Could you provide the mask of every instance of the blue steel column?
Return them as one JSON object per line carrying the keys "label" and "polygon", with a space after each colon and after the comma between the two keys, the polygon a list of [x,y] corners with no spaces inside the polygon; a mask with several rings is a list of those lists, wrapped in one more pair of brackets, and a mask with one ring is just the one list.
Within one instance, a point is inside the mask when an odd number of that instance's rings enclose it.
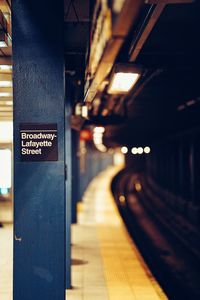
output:
{"label": "blue steel column", "polygon": [[65,122],[66,146],[66,159],[67,163],[66,168],[66,286],[65,284],[66,289],[72,288],[71,287],[71,208],[72,194],[72,190],[71,159],[72,155],[71,150],[71,130],[70,125],[71,107],[69,99],[67,99],[67,102],[65,108],[65,116],[66,124]]}
{"label": "blue steel column", "polygon": [[[14,300],[65,300],[65,182],[64,178],[65,154],[65,146],[64,137],[65,133],[64,114],[64,62],[63,39],[63,0],[12,0],[13,51],[14,93]],[[19,128],[20,123],[56,123],[58,130],[58,161],[30,162],[20,162],[20,153]]]}

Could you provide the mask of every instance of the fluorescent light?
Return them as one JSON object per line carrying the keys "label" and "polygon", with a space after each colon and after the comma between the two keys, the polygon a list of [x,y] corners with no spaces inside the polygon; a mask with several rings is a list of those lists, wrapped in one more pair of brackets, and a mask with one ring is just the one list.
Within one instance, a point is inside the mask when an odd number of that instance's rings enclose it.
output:
{"label": "fluorescent light", "polygon": [[102,144],[98,144],[100,145],[95,144],[96,148],[101,152],[106,152],[107,150],[107,148]]}
{"label": "fluorescent light", "polygon": [[0,121],[0,143],[8,143],[12,142],[13,136],[13,123],[10,121]]}
{"label": "fluorescent light", "polygon": [[13,105],[13,101],[6,101],[5,104],[9,106],[12,106]]}
{"label": "fluorescent light", "polygon": [[136,182],[135,184],[135,188],[137,192],[140,192],[142,189],[141,183],[140,182]]}
{"label": "fluorescent light", "polygon": [[0,87],[12,87],[12,81],[0,81]]}
{"label": "fluorescent light", "polygon": [[121,152],[124,154],[128,153],[128,148],[125,146],[124,145],[121,149]]}
{"label": "fluorescent light", "polygon": [[0,188],[0,193],[3,195],[7,195],[9,191],[7,188]]}
{"label": "fluorescent light", "polygon": [[140,146],[137,150],[138,154],[142,154],[143,152],[143,148],[141,147]]}
{"label": "fluorescent light", "polygon": [[138,153],[138,151],[137,147],[133,147],[131,150],[132,154],[134,154],[134,155]]}
{"label": "fluorescent light", "polygon": [[88,118],[88,108],[85,104],[83,107],[82,105],[82,117],[84,118]]}
{"label": "fluorescent light", "polygon": [[0,48],[3,47],[7,47],[7,43],[4,41],[0,41]]}
{"label": "fluorescent light", "polygon": [[9,92],[0,92],[0,97],[11,97],[13,95]]}
{"label": "fluorescent light", "polygon": [[139,73],[125,72],[118,72],[113,75],[113,78],[110,85],[108,89],[108,93],[111,94],[116,94],[125,93],[129,92],[137,81],[140,76],[140,74]]}
{"label": "fluorescent light", "polygon": [[120,13],[121,10],[124,4],[125,0],[115,0],[113,3],[113,11],[116,13]]}
{"label": "fluorescent light", "polygon": [[[0,163],[2,171],[0,174],[0,184],[1,192],[2,194],[6,194],[8,188],[11,188],[11,158],[12,160],[11,154],[11,150],[9,149],[0,149]],[[3,192],[2,190],[3,188]]]}
{"label": "fluorescent light", "polygon": [[146,146],[144,149],[144,151],[146,154],[150,153],[151,150],[150,147]]}
{"label": "fluorescent light", "polygon": [[95,127],[94,129],[94,133],[104,133],[105,132],[105,128],[103,127]]}
{"label": "fluorescent light", "polygon": [[0,70],[6,70],[4,71],[11,70],[12,70],[12,65],[0,65]]}

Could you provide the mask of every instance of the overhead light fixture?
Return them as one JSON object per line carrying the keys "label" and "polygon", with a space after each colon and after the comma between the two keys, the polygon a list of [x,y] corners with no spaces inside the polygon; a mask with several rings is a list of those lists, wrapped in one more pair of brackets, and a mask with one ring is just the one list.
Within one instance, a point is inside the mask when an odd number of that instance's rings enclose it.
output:
{"label": "overhead light fixture", "polygon": [[124,145],[121,149],[121,152],[124,154],[128,153],[128,148],[125,146]]}
{"label": "overhead light fixture", "polygon": [[143,154],[143,148],[142,147],[138,147],[137,150],[138,154]]}
{"label": "overhead light fixture", "polygon": [[94,129],[94,133],[104,133],[105,132],[105,128],[103,127],[95,127]]}
{"label": "overhead light fixture", "polygon": [[147,154],[149,154],[151,150],[149,146],[147,146],[144,148],[144,152]]}
{"label": "overhead light fixture", "polygon": [[95,144],[96,148],[101,152],[106,152],[107,150],[107,148],[102,144],[98,144],[100,145]]}
{"label": "overhead light fixture", "polygon": [[111,81],[108,88],[107,92],[110,94],[125,94],[129,92],[133,87],[136,83],[141,75],[141,71],[137,68],[136,68],[131,65],[122,65],[120,64],[115,67],[112,75],[111,76]]}
{"label": "overhead light fixture", "polygon": [[12,87],[12,81],[0,81],[0,87]]}
{"label": "overhead light fixture", "polygon": [[137,155],[138,151],[137,147],[133,147],[131,150],[131,153],[135,155],[136,153]]}
{"label": "overhead light fixture", "polygon": [[88,108],[85,104],[83,107],[82,105],[82,117],[87,119],[88,117]]}
{"label": "overhead light fixture", "polygon": [[0,65],[0,70],[5,71],[7,71],[12,70],[12,65]]}
{"label": "overhead light fixture", "polygon": [[9,92],[0,92],[0,97],[11,97],[13,95]]}
{"label": "overhead light fixture", "polygon": [[106,128],[98,126],[100,127],[95,127],[93,130],[93,141],[97,149],[101,152],[106,152],[107,150],[106,146],[103,143],[103,134],[105,131],[105,129]]}
{"label": "overhead light fixture", "polygon": [[12,106],[13,105],[13,101],[7,101],[4,103],[8,106]]}

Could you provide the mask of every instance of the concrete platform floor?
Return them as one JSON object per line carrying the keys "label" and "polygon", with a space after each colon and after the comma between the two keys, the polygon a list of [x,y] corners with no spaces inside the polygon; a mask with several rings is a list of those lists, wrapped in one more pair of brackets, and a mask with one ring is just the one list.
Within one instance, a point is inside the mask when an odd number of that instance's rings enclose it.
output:
{"label": "concrete platform floor", "polygon": [[67,291],[67,300],[151,300],[168,299],[149,270],[139,253],[136,246],[131,239],[122,221],[114,202],[110,189],[110,183],[113,176],[117,171],[117,167],[111,167],[97,176],[90,184],[84,196],[84,200],[81,204],[79,210],[79,220],[77,225],[73,225],[72,230],[72,289]]}

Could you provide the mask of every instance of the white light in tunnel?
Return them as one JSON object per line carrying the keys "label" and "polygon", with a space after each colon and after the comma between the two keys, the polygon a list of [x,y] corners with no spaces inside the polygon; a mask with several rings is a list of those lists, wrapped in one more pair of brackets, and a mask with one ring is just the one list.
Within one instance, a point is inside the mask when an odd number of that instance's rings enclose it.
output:
{"label": "white light in tunnel", "polygon": [[96,148],[101,152],[106,152],[107,150],[108,149],[104,146],[106,145],[100,144],[99,145],[95,144]]}
{"label": "white light in tunnel", "polygon": [[0,65],[0,70],[9,71],[7,70],[12,70],[12,65]]}
{"label": "white light in tunnel", "polygon": [[94,129],[94,133],[104,133],[105,132],[105,128],[103,127],[95,127]]}
{"label": "white light in tunnel", "polygon": [[142,147],[138,147],[137,150],[138,154],[142,154],[143,152],[143,148]]}
{"label": "white light in tunnel", "polygon": [[85,104],[83,107],[82,105],[82,117],[84,118],[88,118],[88,108]]}
{"label": "white light in tunnel", "polygon": [[113,1],[113,10],[115,13],[119,13],[121,10],[125,1],[126,0],[117,0]]}
{"label": "white light in tunnel", "polygon": [[13,105],[13,101],[9,100],[11,101],[7,101],[4,103],[8,106],[9,106]]}
{"label": "white light in tunnel", "polygon": [[135,73],[130,73],[132,72],[127,73],[123,72],[119,72],[114,74],[110,85],[108,89],[108,93],[111,94],[125,93],[129,92],[137,81],[140,75],[141,74]]}
{"label": "white light in tunnel", "polygon": [[11,150],[9,149],[1,149],[0,152],[0,164],[1,168],[0,177],[0,188],[2,189],[6,189],[11,188]]}
{"label": "white light in tunnel", "polygon": [[0,92],[0,97],[11,97],[13,95],[9,92]]}
{"label": "white light in tunnel", "polygon": [[128,148],[125,146],[124,145],[121,149],[121,152],[124,154],[128,153]]}
{"label": "white light in tunnel", "polygon": [[0,87],[12,87],[12,81],[0,81]]}
{"label": "white light in tunnel", "polygon": [[11,143],[13,138],[13,123],[10,121],[1,121],[0,124],[0,143]]}
{"label": "white light in tunnel", "polygon": [[97,144],[99,145],[102,144],[102,138],[94,138],[94,144],[98,145]]}
{"label": "white light in tunnel", "polygon": [[144,151],[146,154],[150,153],[151,150],[150,147],[146,146],[144,149]]}
{"label": "white light in tunnel", "polygon": [[135,155],[136,153],[137,155],[138,151],[137,147],[133,147],[131,150],[131,153]]}
{"label": "white light in tunnel", "polygon": [[1,48],[5,47],[9,47],[8,46],[5,41],[0,41],[0,48],[3,47]]}
{"label": "white light in tunnel", "polygon": [[103,143],[103,133],[105,132],[105,128],[103,127],[95,127],[93,130],[93,141],[97,149],[101,152],[106,152],[107,150],[106,146]]}
{"label": "white light in tunnel", "polygon": [[8,193],[8,189],[6,188],[0,188],[1,194],[3,195],[7,195]]}

